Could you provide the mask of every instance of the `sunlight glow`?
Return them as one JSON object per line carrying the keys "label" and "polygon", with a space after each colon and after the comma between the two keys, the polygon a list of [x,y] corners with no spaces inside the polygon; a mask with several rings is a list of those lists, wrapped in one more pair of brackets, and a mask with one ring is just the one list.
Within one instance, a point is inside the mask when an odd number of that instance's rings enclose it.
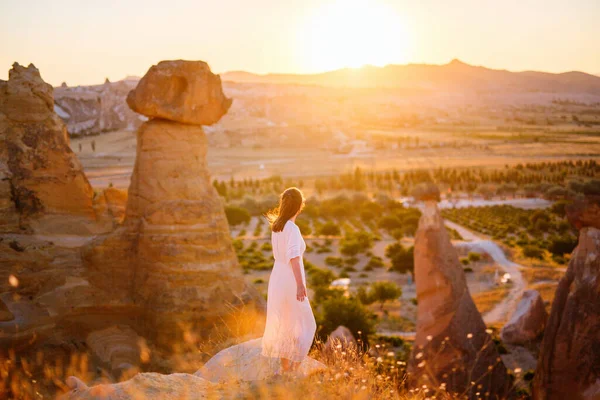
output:
{"label": "sunlight glow", "polygon": [[314,11],[307,20],[300,31],[298,39],[304,67],[316,72],[348,67],[360,67],[364,65],[382,66],[392,63],[406,63],[410,56],[411,39],[405,21],[390,7],[372,0],[338,0],[325,4]]}

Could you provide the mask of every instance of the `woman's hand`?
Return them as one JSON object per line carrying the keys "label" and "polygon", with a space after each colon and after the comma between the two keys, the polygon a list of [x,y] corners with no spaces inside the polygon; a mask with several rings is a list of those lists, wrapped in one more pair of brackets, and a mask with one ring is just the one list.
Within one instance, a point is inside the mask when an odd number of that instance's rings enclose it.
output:
{"label": "woman's hand", "polygon": [[305,286],[303,284],[297,286],[297,296],[296,296],[298,301],[303,302],[307,295]]}

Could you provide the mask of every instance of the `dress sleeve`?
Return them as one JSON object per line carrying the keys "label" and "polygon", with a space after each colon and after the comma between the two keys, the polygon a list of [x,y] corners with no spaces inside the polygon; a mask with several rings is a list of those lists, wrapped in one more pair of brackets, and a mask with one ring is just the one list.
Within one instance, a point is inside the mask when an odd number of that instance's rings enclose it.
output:
{"label": "dress sleeve", "polygon": [[302,256],[302,239],[301,234],[298,228],[294,227],[294,229],[290,229],[290,231],[288,235],[287,240],[286,256],[288,261],[296,257]]}

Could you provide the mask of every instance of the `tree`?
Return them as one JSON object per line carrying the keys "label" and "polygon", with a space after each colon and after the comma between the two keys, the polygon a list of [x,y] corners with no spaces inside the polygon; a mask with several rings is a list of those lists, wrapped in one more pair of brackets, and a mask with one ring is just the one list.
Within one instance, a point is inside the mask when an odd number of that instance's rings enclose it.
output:
{"label": "tree", "polygon": [[402,295],[402,290],[395,283],[387,281],[381,281],[372,283],[369,289],[368,297],[375,302],[380,302],[380,309],[383,310],[385,302],[397,299],[399,297]]}
{"label": "tree", "polygon": [[244,208],[236,206],[226,206],[225,211],[228,222],[231,226],[235,226],[244,223],[248,223],[251,218],[250,213]]}
{"label": "tree", "polygon": [[413,246],[407,249],[403,247],[400,243],[395,243],[390,245],[386,248],[385,253],[386,257],[390,258],[392,265],[390,269],[391,271],[395,271],[401,273],[410,273],[414,277],[414,256],[413,254],[414,250]]}
{"label": "tree", "polygon": [[550,239],[550,243],[548,249],[553,255],[557,255],[562,256],[565,254],[572,253],[576,246],[578,242],[578,238],[570,235],[566,235],[559,237],[554,237]]}

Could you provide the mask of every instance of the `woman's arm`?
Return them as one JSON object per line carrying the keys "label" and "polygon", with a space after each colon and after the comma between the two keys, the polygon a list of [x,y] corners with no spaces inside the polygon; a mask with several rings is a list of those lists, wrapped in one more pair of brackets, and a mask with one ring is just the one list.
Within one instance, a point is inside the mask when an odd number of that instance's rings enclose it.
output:
{"label": "woman's arm", "polygon": [[295,257],[290,260],[292,268],[297,285],[297,300],[302,302],[307,296],[306,289],[302,278],[300,261],[300,257]]}

